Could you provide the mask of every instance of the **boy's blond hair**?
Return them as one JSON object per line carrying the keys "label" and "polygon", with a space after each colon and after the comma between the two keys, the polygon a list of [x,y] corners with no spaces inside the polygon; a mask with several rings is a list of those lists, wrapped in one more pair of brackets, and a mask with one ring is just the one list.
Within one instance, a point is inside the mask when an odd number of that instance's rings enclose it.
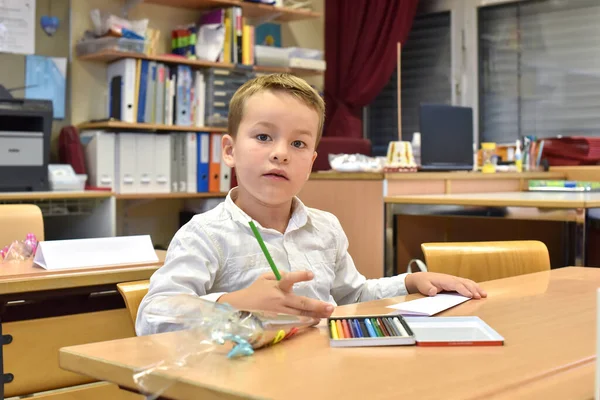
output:
{"label": "boy's blond hair", "polygon": [[228,126],[228,131],[231,136],[235,138],[243,115],[246,100],[255,94],[266,90],[281,91],[290,94],[308,106],[316,111],[319,117],[319,124],[318,128],[315,149],[318,144],[322,135],[325,111],[325,104],[319,93],[304,80],[293,75],[281,73],[259,76],[246,82],[236,91],[231,100],[229,105]]}

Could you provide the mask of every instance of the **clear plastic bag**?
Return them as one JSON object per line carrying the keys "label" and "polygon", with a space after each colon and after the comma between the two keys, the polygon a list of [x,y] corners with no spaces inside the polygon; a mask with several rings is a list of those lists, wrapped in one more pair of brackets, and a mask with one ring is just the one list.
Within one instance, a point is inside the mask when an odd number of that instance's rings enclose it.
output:
{"label": "clear plastic bag", "polygon": [[379,157],[371,157],[361,154],[329,154],[328,157],[329,162],[332,169],[338,172],[382,172],[385,161],[385,158]]}
{"label": "clear plastic bag", "polygon": [[[158,376],[155,372],[187,367],[200,364],[208,354],[214,352],[218,346],[231,345],[231,349],[227,353],[228,359],[252,355],[256,349],[276,344],[293,336],[305,328],[318,324],[319,320],[314,318],[259,311],[240,311],[226,304],[211,302],[193,295],[181,294],[173,296],[166,296],[153,299],[144,312],[147,322],[155,326],[160,326],[160,331],[183,331],[178,338],[178,345],[175,351],[169,350],[170,358],[152,365],[145,366],[134,373],[134,380],[141,392],[149,394],[151,399],[159,397],[170,385],[167,380]],[[159,336],[154,343],[160,348]]]}
{"label": "clear plastic bag", "polygon": [[145,37],[149,21],[148,19],[130,20],[96,9],[90,10],[90,17],[92,21],[94,34],[98,37],[102,36],[108,33],[112,30],[120,30],[124,28],[133,32],[141,37]]}
{"label": "clear plastic bag", "polygon": [[36,237],[32,232],[26,235],[25,240],[21,241],[16,240],[2,249],[0,249],[0,263],[15,262],[20,262],[25,261],[33,257],[35,254],[38,242]]}

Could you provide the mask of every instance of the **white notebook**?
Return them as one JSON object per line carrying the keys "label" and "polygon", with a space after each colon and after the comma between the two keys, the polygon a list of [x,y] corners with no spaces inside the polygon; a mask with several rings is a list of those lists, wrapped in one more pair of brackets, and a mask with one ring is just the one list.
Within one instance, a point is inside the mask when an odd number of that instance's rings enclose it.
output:
{"label": "white notebook", "polygon": [[431,316],[469,300],[471,298],[456,294],[438,294],[435,296],[422,298],[388,306],[386,307],[394,309],[394,311],[390,312],[391,315],[416,316]]}

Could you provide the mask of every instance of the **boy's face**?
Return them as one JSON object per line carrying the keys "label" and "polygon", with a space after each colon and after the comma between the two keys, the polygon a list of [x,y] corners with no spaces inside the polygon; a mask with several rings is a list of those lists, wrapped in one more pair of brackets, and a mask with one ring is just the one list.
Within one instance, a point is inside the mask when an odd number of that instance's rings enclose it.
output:
{"label": "boy's face", "polygon": [[260,202],[269,205],[281,204],[291,200],[301,189],[310,174],[316,155],[315,149],[319,120],[317,112],[293,96],[281,91],[263,91],[253,95],[245,101],[243,117],[240,123],[235,140],[227,134],[223,140],[223,157],[228,166],[235,167],[239,187]]}

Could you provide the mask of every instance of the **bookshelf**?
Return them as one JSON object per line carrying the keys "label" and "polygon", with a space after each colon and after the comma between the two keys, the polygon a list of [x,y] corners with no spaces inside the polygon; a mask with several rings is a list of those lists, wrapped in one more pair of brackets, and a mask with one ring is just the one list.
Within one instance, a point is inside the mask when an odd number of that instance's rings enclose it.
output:
{"label": "bookshelf", "polygon": [[209,61],[188,59],[180,56],[167,54],[163,55],[149,56],[143,53],[125,52],[113,50],[104,50],[99,52],[85,55],[77,57],[79,60],[109,63],[120,59],[127,58],[144,59],[148,60],[173,64],[189,65],[195,67],[209,67],[232,68],[235,66],[229,63],[213,62]]}
{"label": "bookshelf", "polygon": [[141,193],[119,194],[115,194],[115,198],[118,200],[130,200],[153,199],[180,199],[203,198],[223,198],[227,196],[227,193],[180,193],[177,192],[173,193]]}
{"label": "bookshelf", "polygon": [[104,121],[100,122],[85,122],[78,125],[78,130],[91,130],[114,129],[133,130],[156,131],[167,131],[171,132],[175,131],[188,132],[227,132],[227,128],[223,127],[203,127],[193,126],[171,125],[158,124],[136,123],[131,123],[119,121]]}
{"label": "bookshelf", "polygon": [[[79,60],[109,63],[116,60],[126,58],[144,59],[154,61],[172,64],[177,64],[186,65],[199,68],[215,67],[232,69],[236,65],[229,63],[214,62],[201,60],[194,60],[174,55],[164,55],[150,56],[140,53],[123,52],[112,50],[105,50],[100,52],[77,57]],[[290,73],[299,76],[323,75],[324,71],[298,68],[280,67],[254,66],[253,71],[261,73]]]}
{"label": "bookshelf", "polygon": [[4,192],[0,193],[0,202],[5,202],[18,200],[19,201],[44,201],[53,200],[76,199],[103,199],[112,197],[115,194],[111,191],[97,190],[99,191],[56,191],[34,192]]}
{"label": "bookshelf", "polygon": [[289,73],[300,77],[313,76],[323,75],[325,71],[314,70],[301,68],[281,67],[258,66],[254,66],[254,71],[260,73]]}
{"label": "bookshelf", "polygon": [[[168,132],[209,132],[222,133],[228,130],[223,127],[203,127],[121,122],[117,120],[89,121],[93,115],[103,116],[92,102],[98,101],[88,94],[106,90],[105,65],[126,58],[158,62],[169,66],[185,65],[197,70],[216,68],[253,72],[257,74],[278,73],[289,73],[304,78],[318,86],[322,86],[324,71],[288,67],[250,66],[190,59],[170,54],[170,45],[167,40],[173,27],[187,24],[197,19],[203,10],[214,8],[240,7],[249,24],[271,22],[284,24],[292,22],[288,28],[290,41],[288,46],[322,49],[321,39],[322,35],[324,0],[314,0],[313,11],[276,7],[237,0],[144,0],[132,2],[131,15],[151,19],[153,28],[161,32],[161,39],[152,55],[114,50],[107,50],[79,56],[74,54],[73,70],[73,99],[72,120],[80,130],[103,130],[117,132],[147,132],[162,135]],[[180,211],[186,207],[197,207],[213,204],[224,198],[226,193],[177,193],[152,193],[112,194],[105,202],[110,205],[110,210],[104,210],[103,222],[111,226],[112,234],[151,234],[155,244],[167,245],[175,232]],[[87,15],[95,7],[92,2],[77,2],[71,6],[75,15]],[[87,23],[76,24],[73,34],[73,46],[89,27]],[[124,0],[104,0],[107,8],[120,9]],[[87,229],[96,232],[92,225],[86,225]]]}
{"label": "bookshelf", "polygon": [[299,10],[282,7],[276,7],[268,5],[236,0],[145,0],[146,3],[152,3],[172,7],[196,9],[205,9],[209,8],[237,6],[242,8],[244,17],[270,20],[274,22],[287,22],[317,18],[321,17],[321,13],[314,12],[309,10]]}

